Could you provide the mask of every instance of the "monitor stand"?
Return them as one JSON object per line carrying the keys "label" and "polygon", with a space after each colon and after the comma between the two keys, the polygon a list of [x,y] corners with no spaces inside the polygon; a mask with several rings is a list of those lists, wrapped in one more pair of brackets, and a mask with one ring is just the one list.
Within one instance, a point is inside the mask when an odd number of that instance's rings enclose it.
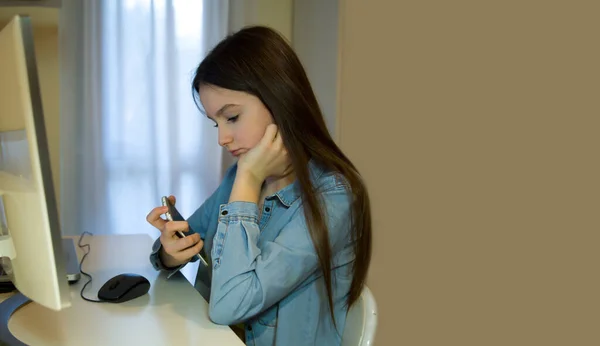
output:
{"label": "monitor stand", "polygon": [[10,331],[8,327],[9,320],[14,312],[25,305],[32,301],[19,292],[3,301],[0,305],[0,345],[21,346],[27,346],[15,337]]}
{"label": "monitor stand", "polygon": [[[9,331],[8,324],[11,317],[17,310],[31,302],[29,299],[19,292],[15,290],[15,294],[0,303],[0,345],[5,345],[25,346],[27,345],[20,341]],[[80,279],[79,265],[76,253],[74,240],[70,238],[63,238],[62,242],[62,246],[66,263],[67,280],[70,284],[76,282]],[[12,282],[2,283],[7,284]]]}

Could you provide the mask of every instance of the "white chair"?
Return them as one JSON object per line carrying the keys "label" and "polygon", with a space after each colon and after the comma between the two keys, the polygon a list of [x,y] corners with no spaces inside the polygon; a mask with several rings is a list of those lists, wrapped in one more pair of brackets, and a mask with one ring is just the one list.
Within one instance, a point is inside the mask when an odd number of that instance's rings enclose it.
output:
{"label": "white chair", "polygon": [[342,346],[370,346],[374,345],[374,341],[377,325],[377,308],[374,296],[368,287],[364,286],[363,292],[357,301],[353,305],[348,312],[345,325],[344,332],[342,336]]}

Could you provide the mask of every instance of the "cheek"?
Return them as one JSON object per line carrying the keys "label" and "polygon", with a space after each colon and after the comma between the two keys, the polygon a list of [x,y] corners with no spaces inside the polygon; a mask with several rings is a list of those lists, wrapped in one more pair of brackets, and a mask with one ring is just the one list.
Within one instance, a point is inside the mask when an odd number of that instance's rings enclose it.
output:
{"label": "cheek", "polygon": [[236,140],[241,146],[245,148],[250,149],[254,148],[260,141],[263,137],[265,133],[266,129],[266,125],[264,126],[255,126],[247,127],[244,129],[238,129],[237,134]]}
{"label": "cheek", "polygon": [[274,123],[273,119],[269,112],[264,108],[258,117],[256,124],[250,132],[252,137],[248,139],[253,143],[252,147],[257,145],[263,137],[266,131],[267,126]]}
{"label": "cheek", "polygon": [[236,146],[241,148],[250,149],[254,147],[259,142],[262,137],[262,135],[256,131],[258,130],[254,128],[243,127],[239,127],[234,130],[232,134],[234,141],[237,145]]}
{"label": "cheek", "polygon": [[248,145],[251,149],[252,148],[256,146],[260,141],[264,135],[266,129],[256,128],[252,133],[248,133],[248,139],[247,137]]}
{"label": "cheek", "polygon": [[236,130],[236,141],[240,147],[251,149],[257,145],[263,137],[268,125],[274,123],[268,111],[264,110],[263,112],[254,113],[252,117],[246,117],[241,121],[245,122],[238,124],[240,125]]}

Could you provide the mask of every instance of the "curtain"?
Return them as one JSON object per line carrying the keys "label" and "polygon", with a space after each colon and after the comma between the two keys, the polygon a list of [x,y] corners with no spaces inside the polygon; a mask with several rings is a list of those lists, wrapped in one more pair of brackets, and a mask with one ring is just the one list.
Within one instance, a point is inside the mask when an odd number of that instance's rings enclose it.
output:
{"label": "curtain", "polygon": [[60,16],[59,33],[61,60],[61,165],[60,217],[63,235],[76,235],[86,231],[96,234],[122,234],[145,233],[155,238],[160,234],[145,221],[146,214],[154,207],[160,206],[160,196],[172,194],[177,197],[177,207],[184,217],[189,216],[217,188],[223,173],[223,150],[218,146],[216,128],[197,110],[192,97],[191,82],[195,68],[211,47],[228,33],[228,1],[201,0],[63,0]]}

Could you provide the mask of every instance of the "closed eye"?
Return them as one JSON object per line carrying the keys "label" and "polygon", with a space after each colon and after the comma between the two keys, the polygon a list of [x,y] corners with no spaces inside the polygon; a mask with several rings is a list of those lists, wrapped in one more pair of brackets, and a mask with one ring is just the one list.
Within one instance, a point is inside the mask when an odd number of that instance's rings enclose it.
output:
{"label": "closed eye", "polygon": [[[235,123],[238,120],[239,116],[240,115],[235,115],[237,116],[233,116],[227,119],[227,122],[231,123]],[[214,122],[214,126],[212,127],[218,128],[218,123],[213,120],[211,119],[213,118],[206,117],[210,120]]]}

